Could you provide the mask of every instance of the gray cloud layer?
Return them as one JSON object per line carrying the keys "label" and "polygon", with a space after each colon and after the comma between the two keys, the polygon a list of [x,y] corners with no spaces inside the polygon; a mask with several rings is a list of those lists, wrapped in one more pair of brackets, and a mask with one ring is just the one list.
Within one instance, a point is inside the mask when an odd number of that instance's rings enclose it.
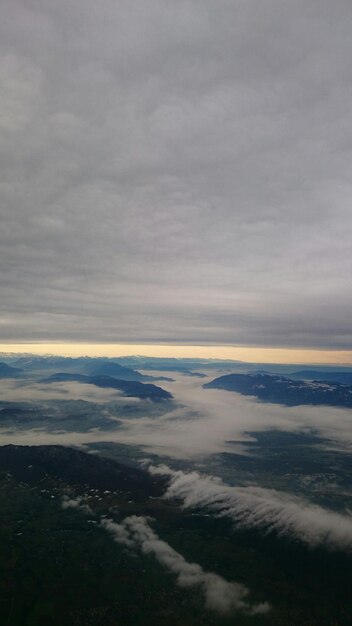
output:
{"label": "gray cloud layer", "polygon": [[347,0],[319,1],[189,0],[106,0],[102,6],[91,0],[4,0],[0,32],[0,73],[2,89],[0,100],[1,297],[0,340],[169,341],[339,347],[352,347],[351,308],[351,107],[351,4]]}

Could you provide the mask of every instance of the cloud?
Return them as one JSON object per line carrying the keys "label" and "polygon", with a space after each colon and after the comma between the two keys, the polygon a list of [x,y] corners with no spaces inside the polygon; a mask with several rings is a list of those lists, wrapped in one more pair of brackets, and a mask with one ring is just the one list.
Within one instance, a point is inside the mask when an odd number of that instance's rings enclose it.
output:
{"label": "cloud", "polygon": [[121,403],[122,405],[138,403],[138,399],[132,398],[127,400],[122,394],[115,390],[100,388],[94,385],[83,385],[77,382],[62,382],[46,384],[36,383],[32,381],[28,383],[14,379],[1,379],[1,401],[17,402],[20,401],[28,402],[58,400],[83,400],[100,404],[104,404],[110,401],[116,403]]}
{"label": "cloud", "polygon": [[74,509],[79,510],[85,513],[92,514],[92,511],[88,504],[84,504],[82,497],[72,498],[67,497],[69,496],[63,496],[61,504],[63,509],[73,508]]}
{"label": "cloud", "polygon": [[253,615],[267,612],[271,607],[266,603],[251,605],[247,599],[250,592],[244,585],[232,582],[228,582],[219,575],[204,571],[200,565],[186,561],[182,555],[176,551],[167,543],[159,538],[149,525],[150,518],[131,516],[124,519],[120,524],[108,519],[103,519],[101,523],[103,527],[111,533],[117,543],[129,547],[139,547],[144,554],[153,554],[159,562],[171,572],[177,576],[177,584],[183,588],[200,587],[204,595],[206,608],[222,613],[228,613],[235,610],[239,610]]}
{"label": "cloud", "polygon": [[[196,379],[173,373],[174,383],[163,382],[163,387],[173,393],[174,401],[171,409],[164,412],[162,406],[156,407],[144,402],[139,415],[135,417],[132,411],[127,417],[123,407],[128,404],[132,408],[142,403],[116,395],[111,391],[74,383],[61,383],[56,385],[19,387],[17,382],[2,381],[1,400],[18,401],[82,399],[101,404],[104,415],[111,423],[111,430],[106,423],[103,430],[97,429],[93,432],[76,432],[70,431],[57,433],[47,432],[45,428],[13,432],[1,431],[2,442],[22,444],[51,443],[73,445],[105,441],[142,447],[148,452],[179,459],[201,459],[213,454],[228,452],[240,454],[250,454],[248,443],[255,441],[255,433],[273,429],[286,432],[312,432],[346,451],[352,447],[351,413],[349,409],[319,406],[308,406],[288,407],[259,402],[236,393],[212,389],[203,389],[202,385],[207,379]],[[118,429],[114,422],[114,418],[118,419]],[[103,402],[107,403],[105,412]]]}
{"label": "cloud", "polygon": [[123,523],[119,524],[110,519],[102,519],[101,522],[102,527],[104,528],[112,534],[116,542],[127,547],[131,547],[135,546],[135,542],[131,537],[131,535],[127,527]]}
{"label": "cloud", "polygon": [[288,407],[260,402],[236,393],[212,389],[203,389],[202,385],[208,379],[194,379],[173,373],[174,383],[163,382],[163,387],[174,395],[174,404],[172,409],[161,415],[146,412],[143,418],[125,420],[119,431],[120,441],[129,444],[143,446],[147,451],[180,459],[193,459],[223,452],[249,454],[247,444],[255,440],[255,431],[261,432],[273,429],[288,432],[313,432],[318,436],[336,443],[347,451],[352,446],[351,409],[323,406],[306,406]]}
{"label": "cloud", "polygon": [[163,0],[107,1],[99,11],[94,0],[54,0],[49,3],[6,0],[0,30],[1,75],[0,126],[1,275],[0,334],[1,341],[31,340],[196,343],[308,346],[342,348],[352,347],[350,277],[351,273],[350,148],[348,137],[351,121],[350,102],[351,6],[345,1],[314,3],[269,0],[259,6],[256,0],[182,1]]}
{"label": "cloud", "polygon": [[[166,542],[160,539],[149,525],[151,518],[139,516],[129,516],[118,523],[108,518],[100,518],[100,526],[111,534],[116,542],[128,548],[135,549],[139,548],[144,554],[152,554],[164,567],[177,576],[176,580],[178,585],[185,588],[200,587],[204,595],[206,608],[221,613],[228,613],[232,611],[242,611],[251,615],[262,614],[270,611],[270,605],[266,602],[258,604],[252,604],[247,600],[250,593],[248,588],[241,584],[227,581],[217,574],[204,571],[200,565],[188,562],[181,554],[176,551]],[[71,508],[92,515],[92,509],[85,503],[81,497],[71,498],[65,495],[62,499],[62,508],[66,509]]]}
{"label": "cloud", "polygon": [[[159,562],[171,572],[177,576],[177,584],[181,587],[187,588],[192,587],[201,587],[205,600],[206,608],[222,613],[228,613],[237,609],[252,615],[267,613],[270,609],[270,605],[266,602],[258,604],[252,604],[248,603],[249,590],[242,584],[227,581],[217,574],[204,571],[202,567],[195,563],[190,563],[167,543],[159,538],[149,525],[151,518],[139,516],[130,516],[118,523],[108,518],[100,518],[100,525],[111,534],[116,542],[128,548],[139,549],[145,554],[153,554]],[[63,509],[72,508],[88,514],[92,514],[91,508],[83,502],[82,497],[72,498],[65,496],[61,499]]]}
{"label": "cloud", "polygon": [[352,551],[352,517],[351,513],[341,514],[312,504],[290,494],[258,487],[236,487],[227,485],[219,478],[192,472],[174,471],[165,465],[155,466],[149,465],[148,470],[152,475],[169,476],[170,483],[164,497],[181,499],[185,508],[204,508],[209,510],[219,517],[227,517],[234,521],[237,526],[245,528],[257,528],[267,531],[274,531],[281,535],[291,536],[311,546],[324,545],[331,548]]}

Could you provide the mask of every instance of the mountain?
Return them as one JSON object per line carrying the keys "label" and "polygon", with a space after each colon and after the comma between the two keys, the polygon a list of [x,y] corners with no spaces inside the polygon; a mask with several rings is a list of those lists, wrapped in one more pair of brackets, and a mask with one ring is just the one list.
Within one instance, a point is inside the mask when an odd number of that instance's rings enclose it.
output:
{"label": "mountain", "polygon": [[44,445],[28,446],[7,445],[0,447],[0,471],[11,472],[18,480],[24,480],[33,484],[40,484],[44,479],[49,477],[53,480],[59,480],[65,484],[76,485],[80,484],[98,489],[126,489],[127,493],[133,491],[134,497],[138,497],[144,500],[151,494],[155,496],[162,494],[162,487],[166,481],[161,479],[152,480],[148,473],[136,467],[127,466],[114,460],[104,458],[73,448],[56,445],[48,446]]}
{"label": "mountain", "polygon": [[91,373],[93,375],[104,376],[109,376],[117,378],[120,380],[143,381],[148,381],[161,380],[170,382],[174,379],[162,376],[154,377],[156,376],[145,375],[131,368],[126,367],[116,362],[104,361],[101,366],[96,369],[93,369]]}
{"label": "mountain", "polygon": [[334,371],[308,370],[299,370],[289,375],[290,378],[302,380],[310,380],[330,382],[334,382],[348,385],[352,385],[352,370],[348,372]]}
{"label": "mountain", "polygon": [[78,358],[55,356],[48,356],[25,355],[13,360],[12,358],[11,363],[21,368],[25,371],[33,374],[46,372],[47,375],[57,372],[70,372],[88,375],[109,376],[117,378],[120,380],[143,381],[163,381],[172,382],[171,378],[160,376],[154,376],[142,374],[131,367],[121,364],[115,360],[112,360],[105,357],[76,357]]}
{"label": "mountain", "polygon": [[46,377],[39,382],[46,383],[69,382],[80,382],[90,384],[95,384],[87,380],[90,378],[94,378],[82,374],[67,372],[59,372]]}
{"label": "mountain", "polygon": [[185,358],[163,357],[131,356],[119,357],[119,361],[128,367],[146,370],[173,371],[191,375],[195,369],[198,376],[198,370],[209,369],[233,370],[234,368],[245,369],[247,370],[250,366],[254,367],[253,365],[238,361],[231,361],[195,358],[196,359]]}
{"label": "mountain", "polygon": [[123,366],[118,363],[106,361],[101,366],[91,372],[96,376],[108,376],[115,377],[121,380],[141,381],[145,378],[141,373],[132,369]]}
{"label": "mountain", "polygon": [[207,389],[223,389],[229,391],[237,392],[243,395],[254,396],[262,401],[287,405],[287,406],[304,405],[326,405],[333,406],[352,407],[352,386],[342,385],[338,383],[329,384],[318,381],[305,382],[301,380],[297,381],[280,376],[263,373],[255,374],[232,374],[219,377],[202,386]]}
{"label": "mountain", "polygon": [[75,358],[56,356],[47,356],[27,355],[19,358],[14,361],[14,365],[29,371],[39,371],[46,370],[50,371],[54,370],[77,371],[88,373],[94,368],[98,368],[102,362],[102,358],[79,357]]}
{"label": "mountain", "polygon": [[172,394],[165,390],[153,384],[146,384],[139,381],[121,380],[108,376],[88,376],[80,374],[61,372],[52,375],[42,380],[43,383],[68,382],[72,381],[87,384],[91,384],[103,388],[109,388],[119,390],[127,397],[137,397],[143,399],[149,399],[156,401],[172,398]]}
{"label": "mountain", "polygon": [[0,363],[0,378],[15,378],[20,377],[23,375],[23,371],[21,369],[10,366],[5,363],[1,362]]}

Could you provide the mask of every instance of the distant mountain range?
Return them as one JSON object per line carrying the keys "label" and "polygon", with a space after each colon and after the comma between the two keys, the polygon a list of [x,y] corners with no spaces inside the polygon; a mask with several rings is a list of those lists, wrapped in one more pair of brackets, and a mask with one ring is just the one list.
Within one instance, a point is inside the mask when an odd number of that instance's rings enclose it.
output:
{"label": "distant mountain range", "polygon": [[352,407],[352,386],[335,383],[325,383],[321,381],[311,381],[295,380],[281,376],[267,374],[265,373],[259,373],[255,374],[232,374],[219,377],[202,386],[207,389],[222,389],[240,393],[244,395],[257,397],[260,401],[283,404],[288,406],[303,405],[324,405],[346,407]]}
{"label": "distant mountain range", "polygon": [[153,384],[147,384],[139,381],[121,380],[108,376],[98,375],[90,376],[81,374],[65,372],[59,372],[41,380],[44,383],[70,382],[70,381],[94,385],[98,387],[115,389],[120,391],[127,397],[137,397],[143,399],[150,399],[154,401],[164,400],[172,398],[172,394],[165,390]]}
{"label": "distant mountain range", "polygon": [[[228,373],[232,372],[241,373],[259,372],[275,374],[295,378],[309,378],[322,381],[322,376],[328,374],[330,380],[338,382],[346,382],[335,379],[336,374],[347,373],[352,377],[352,366],[342,366],[322,365],[250,363],[233,360],[228,360],[177,358],[169,358],[138,356],[131,356],[114,358],[102,357],[66,357],[51,355],[42,356],[30,354],[17,355],[3,352],[0,356],[1,361],[21,369],[32,372],[43,370],[59,371],[74,371],[85,374],[95,374],[102,370],[100,374],[113,375],[119,379],[138,380],[146,380],[150,379],[138,370],[173,371],[192,376],[203,376],[199,371],[210,370],[217,370]],[[120,368],[124,368],[125,372],[123,376]],[[156,379],[162,380],[161,376]]]}
{"label": "distant mountain range", "polygon": [[50,372],[75,372],[83,374],[92,375],[112,376],[120,380],[143,381],[161,380],[168,381],[173,379],[165,377],[145,375],[136,370],[121,364],[115,360],[100,358],[81,357],[75,358],[68,357],[46,356],[45,357],[28,355],[11,361],[16,367],[19,366],[22,371],[33,373],[44,371]]}
{"label": "distant mountain range", "polygon": [[102,363],[100,367],[97,368],[93,367],[91,374],[95,376],[108,376],[117,378],[121,380],[141,381],[145,378],[141,373],[132,369],[123,366],[118,363],[114,362],[107,362]]}
{"label": "distant mountain range", "polygon": [[172,379],[167,377],[158,377],[141,374],[140,372],[130,368],[123,366],[116,362],[104,361],[101,366],[96,369],[93,368],[92,374],[96,376],[108,376],[115,377],[121,380],[141,381],[156,380],[172,381]]}
{"label": "distant mountain range", "polygon": [[348,372],[338,371],[332,371],[310,370],[300,370],[293,373],[289,375],[290,378],[302,380],[310,380],[330,382],[335,382],[348,385],[352,385],[352,371]]}

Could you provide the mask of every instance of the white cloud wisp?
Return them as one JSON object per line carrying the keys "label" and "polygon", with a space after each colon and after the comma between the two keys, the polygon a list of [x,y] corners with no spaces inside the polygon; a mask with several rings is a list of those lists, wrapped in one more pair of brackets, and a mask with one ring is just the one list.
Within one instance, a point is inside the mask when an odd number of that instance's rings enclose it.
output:
{"label": "white cloud wisp", "polygon": [[267,531],[275,531],[280,535],[286,535],[291,536],[311,546],[324,545],[331,548],[348,550],[352,550],[352,514],[341,514],[307,502],[290,494],[258,487],[235,487],[226,484],[219,478],[192,472],[174,471],[165,465],[155,466],[149,465],[148,470],[152,475],[169,476],[170,483],[164,497],[181,499],[185,508],[204,508],[210,510],[217,516],[229,518],[242,528],[258,528]]}
{"label": "white cloud wisp", "polygon": [[104,528],[112,534],[116,542],[127,547],[139,547],[144,554],[153,554],[159,562],[171,572],[177,576],[177,584],[183,588],[200,587],[204,595],[206,607],[220,613],[227,613],[237,610],[242,611],[251,615],[266,613],[270,608],[269,603],[264,603],[251,605],[247,600],[250,591],[242,584],[227,581],[216,573],[206,572],[199,564],[187,562],[181,554],[176,551],[167,543],[159,538],[149,525],[149,518],[136,516],[131,516],[126,518],[119,524],[110,519],[104,519],[101,523]]}

